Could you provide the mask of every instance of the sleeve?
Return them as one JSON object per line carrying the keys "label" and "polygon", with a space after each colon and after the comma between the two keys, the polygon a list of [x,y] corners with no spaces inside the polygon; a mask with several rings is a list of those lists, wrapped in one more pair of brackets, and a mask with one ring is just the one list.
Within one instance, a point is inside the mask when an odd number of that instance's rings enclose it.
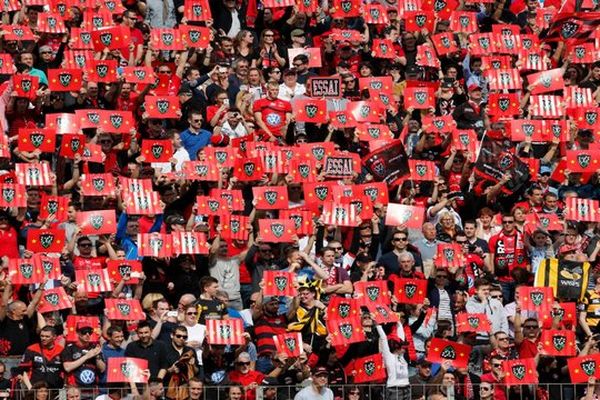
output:
{"label": "sleeve", "polygon": [[262,112],[263,107],[262,106],[263,101],[258,100],[253,103],[253,105],[252,109],[253,113],[260,112]]}
{"label": "sleeve", "polygon": [[63,363],[73,361],[72,352],[72,348],[71,346],[67,346],[61,353],[60,358]]}

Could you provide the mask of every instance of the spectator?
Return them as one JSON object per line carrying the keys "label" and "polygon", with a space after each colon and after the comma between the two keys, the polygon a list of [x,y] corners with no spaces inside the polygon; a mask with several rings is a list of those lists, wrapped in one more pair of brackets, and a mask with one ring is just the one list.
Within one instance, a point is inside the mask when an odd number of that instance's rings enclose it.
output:
{"label": "spectator", "polygon": [[21,362],[21,366],[27,368],[28,380],[34,385],[42,382],[46,383],[47,387],[53,389],[58,389],[63,387],[63,369],[61,355],[64,348],[56,343],[56,330],[50,326],[46,326],[40,330],[40,343],[33,344],[27,348],[23,355]]}
{"label": "spectator", "polygon": [[319,366],[314,368],[312,374],[313,379],[310,385],[306,387],[299,392],[295,395],[294,400],[307,400],[317,398],[328,400],[332,400],[334,397],[333,392],[327,387],[328,379],[328,371],[326,367]]}
{"label": "spectator", "polygon": [[142,321],[138,325],[136,331],[138,338],[139,339],[128,344],[125,350],[125,355],[128,357],[133,357],[147,359],[149,362],[148,366],[151,378],[156,378],[163,379],[166,375],[168,364],[167,353],[167,349],[164,342],[156,340],[152,337],[152,332],[150,326],[147,322]]}
{"label": "spectator", "polygon": [[84,394],[88,394],[90,389],[96,388],[99,381],[99,376],[106,370],[106,363],[102,356],[102,349],[98,344],[92,343],[90,339],[93,332],[93,328],[87,321],[81,321],[76,325],[77,338],[76,342],[67,344],[61,354],[61,358],[66,376],[66,382],[70,385],[77,385],[79,389],[84,389]]}

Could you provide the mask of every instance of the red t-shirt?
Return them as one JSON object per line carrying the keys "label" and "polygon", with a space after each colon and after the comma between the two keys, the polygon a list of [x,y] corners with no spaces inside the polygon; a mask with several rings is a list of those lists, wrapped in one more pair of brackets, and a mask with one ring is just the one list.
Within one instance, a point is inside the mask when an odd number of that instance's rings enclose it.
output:
{"label": "red t-shirt", "polygon": [[[235,370],[229,373],[229,378],[232,383],[237,383],[245,387],[253,383],[261,384],[265,376],[265,375],[257,371],[250,371],[246,374],[243,374]],[[255,390],[247,390],[245,395],[246,400],[254,400],[256,395]]]}
{"label": "red t-shirt", "polygon": [[75,270],[88,270],[101,269],[105,267],[105,258],[99,257],[89,257],[75,256],[72,263]]}
{"label": "red t-shirt", "polygon": [[261,112],[261,119],[273,134],[277,136],[282,136],[282,130],[286,124],[286,113],[291,113],[292,111],[291,103],[282,99],[271,100],[267,98],[263,98],[254,102],[253,108],[253,112]]}
{"label": "red t-shirt", "polygon": [[7,230],[0,229],[0,254],[8,256],[10,258],[19,258],[20,256],[18,246],[18,236],[17,232],[13,227],[9,226]]}
{"label": "red t-shirt", "polygon": [[493,385],[494,395],[494,400],[507,400],[506,391],[506,385],[496,379],[491,372],[484,374],[480,376],[481,382],[491,383]]}
{"label": "red t-shirt", "polygon": [[519,346],[519,356],[521,359],[530,358],[534,358],[538,353],[538,349],[539,339],[538,339],[534,342],[528,339],[524,339]]}

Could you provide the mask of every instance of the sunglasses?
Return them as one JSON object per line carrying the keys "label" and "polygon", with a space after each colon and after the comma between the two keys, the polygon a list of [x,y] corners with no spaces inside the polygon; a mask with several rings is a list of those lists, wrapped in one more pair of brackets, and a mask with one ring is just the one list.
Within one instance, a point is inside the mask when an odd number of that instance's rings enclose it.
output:
{"label": "sunglasses", "polygon": [[196,315],[199,313],[195,312],[187,312],[186,315]]}
{"label": "sunglasses", "polygon": [[80,335],[91,335],[93,331],[91,328],[86,328],[88,329],[83,329],[79,331]]}
{"label": "sunglasses", "polygon": [[523,325],[523,329],[538,329],[538,326],[529,325],[525,325],[524,327]]}
{"label": "sunglasses", "polygon": [[188,337],[188,335],[183,335],[175,334],[174,336],[179,339],[187,339]]}
{"label": "sunglasses", "polygon": [[503,337],[501,338],[497,338],[498,341],[507,341],[510,339],[507,337]]}
{"label": "sunglasses", "polygon": [[495,296],[490,296],[491,298],[496,299],[502,299],[502,295],[493,295]]}
{"label": "sunglasses", "polygon": [[342,249],[342,247],[332,247],[329,249],[336,251],[341,251]]}
{"label": "sunglasses", "polygon": [[502,366],[502,364],[494,363],[493,362],[492,367],[497,368],[503,367]]}
{"label": "sunglasses", "polygon": [[405,238],[393,238],[393,241],[407,241],[407,238],[403,237]]}
{"label": "sunglasses", "polygon": [[236,365],[241,366],[249,366],[250,364],[250,362],[236,362]]}
{"label": "sunglasses", "polygon": [[90,243],[81,243],[80,242],[79,247],[92,247],[92,244]]}
{"label": "sunglasses", "polygon": [[511,224],[515,222],[514,220],[509,220],[511,221],[505,220],[501,222],[503,223],[501,224]]}

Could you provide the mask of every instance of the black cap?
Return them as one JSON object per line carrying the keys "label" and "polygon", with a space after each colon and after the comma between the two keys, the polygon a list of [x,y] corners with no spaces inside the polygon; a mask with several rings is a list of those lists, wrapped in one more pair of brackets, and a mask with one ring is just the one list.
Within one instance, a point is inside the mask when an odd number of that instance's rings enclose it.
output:
{"label": "black cap", "polygon": [[315,367],[312,373],[314,376],[323,375],[329,375],[329,372],[327,368],[323,366],[318,366],[316,367]]}

